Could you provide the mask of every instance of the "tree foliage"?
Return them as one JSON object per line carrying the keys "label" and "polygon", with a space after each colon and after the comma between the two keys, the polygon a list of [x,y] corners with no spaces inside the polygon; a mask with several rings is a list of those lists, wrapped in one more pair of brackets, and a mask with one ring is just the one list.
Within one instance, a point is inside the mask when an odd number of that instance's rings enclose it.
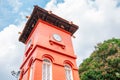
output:
{"label": "tree foliage", "polygon": [[95,45],[95,50],[91,55],[91,56],[83,61],[83,63],[81,63],[79,67],[79,71],[80,79],[83,80],[120,80],[120,39],[117,39],[113,38],[111,39],[110,39],[106,41],[105,41],[102,43],[98,43],[96,47]]}

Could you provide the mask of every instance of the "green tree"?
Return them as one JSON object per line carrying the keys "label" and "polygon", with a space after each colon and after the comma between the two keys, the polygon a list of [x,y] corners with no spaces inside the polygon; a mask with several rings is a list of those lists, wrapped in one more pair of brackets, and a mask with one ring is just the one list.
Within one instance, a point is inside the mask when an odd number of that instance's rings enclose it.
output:
{"label": "green tree", "polygon": [[120,80],[120,39],[111,38],[113,39],[108,39],[110,40],[105,41],[102,43],[100,43],[95,46],[95,50],[91,55],[91,56],[83,61],[84,62],[80,64],[79,69],[79,75],[81,80]]}

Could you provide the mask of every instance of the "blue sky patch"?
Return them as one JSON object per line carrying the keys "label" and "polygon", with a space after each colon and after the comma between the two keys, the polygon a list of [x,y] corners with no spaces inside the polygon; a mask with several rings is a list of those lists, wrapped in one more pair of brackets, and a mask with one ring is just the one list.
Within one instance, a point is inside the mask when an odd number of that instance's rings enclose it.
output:
{"label": "blue sky patch", "polygon": [[22,5],[20,6],[18,6],[18,11],[16,11],[14,10],[15,6],[14,8],[15,4],[15,2],[14,4],[12,0],[11,0],[11,4],[10,1],[6,0],[2,0],[1,2],[0,0],[0,31],[4,30],[3,29],[11,24],[18,24],[19,22],[19,20],[23,20],[21,17],[20,13],[23,12],[28,12],[30,14],[32,10],[34,5],[37,5],[43,8],[45,7],[45,5],[51,0],[24,0],[20,1],[22,0],[16,0],[20,2],[18,3],[17,1],[17,3]]}
{"label": "blue sky patch", "polygon": [[116,6],[116,7],[120,7],[120,2],[118,2]]}

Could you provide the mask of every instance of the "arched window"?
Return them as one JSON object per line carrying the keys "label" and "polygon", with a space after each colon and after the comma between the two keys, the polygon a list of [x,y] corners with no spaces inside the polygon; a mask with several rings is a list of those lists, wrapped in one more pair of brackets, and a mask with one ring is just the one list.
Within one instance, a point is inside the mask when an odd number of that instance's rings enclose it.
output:
{"label": "arched window", "polygon": [[52,72],[51,67],[51,61],[49,59],[45,59],[43,60],[42,71],[42,80],[52,80],[52,73],[51,70]]}
{"label": "arched window", "polygon": [[66,66],[65,64],[65,68],[66,80],[73,80],[72,71],[71,67],[67,64]]}

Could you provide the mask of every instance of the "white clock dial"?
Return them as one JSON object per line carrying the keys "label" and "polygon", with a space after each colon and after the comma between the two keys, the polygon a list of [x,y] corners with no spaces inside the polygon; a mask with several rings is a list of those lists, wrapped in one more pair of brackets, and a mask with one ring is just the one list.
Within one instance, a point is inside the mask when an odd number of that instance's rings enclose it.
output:
{"label": "white clock dial", "polygon": [[58,42],[62,41],[62,39],[60,35],[58,34],[53,34],[53,38],[57,41],[60,41]]}

